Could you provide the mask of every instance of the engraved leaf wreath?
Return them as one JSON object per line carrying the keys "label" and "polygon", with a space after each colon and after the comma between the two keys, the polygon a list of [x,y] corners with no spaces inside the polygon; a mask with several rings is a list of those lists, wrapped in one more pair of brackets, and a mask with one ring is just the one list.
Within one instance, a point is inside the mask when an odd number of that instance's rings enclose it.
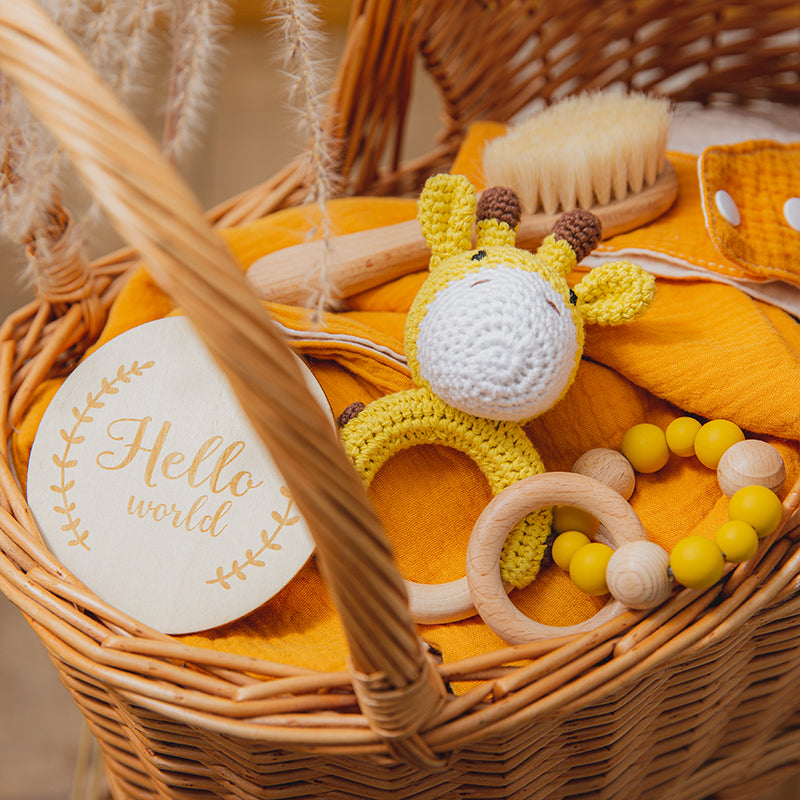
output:
{"label": "engraved leaf wreath", "polygon": [[79,546],[90,552],[91,549],[86,542],[89,535],[89,530],[80,531],[81,518],[72,515],[76,510],[76,504],[69,499],[68,493],[75,485],[75,479],[67,479],[66,472],[78,466],[78,460],[70,455],[72,447],[83,442],[86,438],[78,434],[79,426],[93,422],[90,412],[104,407],[105,403],[101,401],[102,396],[117,394],[119,390],[114,384],[121,383],[131,383],[131,376],[141,376],[144,370],[152,368],[156,362],[149,361],[141,365],[135,360],[127,371],[123,365],[118,368],[115,378],[110,381],[105,378],[101,378],[101,388],[95,394],[89,393],[85,407],[82,411],[76,406],[72,410],[75,421],[70,431],[61,428],[60,435],[66,444],[62,454],[53,454],[52,461],[59,470],[60,483],[51,485],[50,490],[60,496],[62,504],[52,507],[55,512],[65,516],[66,522],[60,527],[63,532],[71,532],[74,538],[67,542],[69,546]]}
{"label": "engraved leaf wreath", "polygon": [[293,501],[290,495],[288,487],[282,486],[279,491],[287,500],[287,505],[283,515],[273,509],[271,516],[276,526],[271,534],[266,530],[261,530],[262,547],[254,553],[252,549],[248,549],[245,553],[245,560],[241,562],[234,560],[230,571],[226,572],[221,566],[217,568],[216,577],[205,582],[209,584],[217,583],[224,589],[228,591],[231,587],[229,580],[234,577],[244,582],[247,578],[244,571],[248,566],[263,567],[267,564],[259,558],[268,550],[281,550],[281,545],[275,543],[276,536],[285,528],[297,524],[300,519],[299,515],[289,516],[293,506]]}

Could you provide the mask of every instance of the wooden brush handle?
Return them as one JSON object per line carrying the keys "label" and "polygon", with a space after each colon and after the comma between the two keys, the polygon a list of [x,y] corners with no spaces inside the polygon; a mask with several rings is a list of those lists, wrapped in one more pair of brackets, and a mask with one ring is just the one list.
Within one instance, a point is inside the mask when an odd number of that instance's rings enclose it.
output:
{"label": "wooden brush handle", "polygon": [[[430,251],[417,220],[413,220],[336,237],[330,241],[330,278],[340,297],[348,297],[392,279],[426,268],[430,257]],[[320,262],[323,254],[322,241],[313,241],[279,250],[261,257],[251,265],[246,278],[263,300],[302,306],[308,298],[309,289],[304,279],[314,265]],[[602,221],[604,239],[631,230],[655,219],[669,209],[677,197],[678,179],[674,167],[668,162],[655,183],[636,194],[603,206],[596,206],[591,209]],[[539,245],[560,215],[535,214],[522,216],[517,237],[517,246],[533,249]]]}

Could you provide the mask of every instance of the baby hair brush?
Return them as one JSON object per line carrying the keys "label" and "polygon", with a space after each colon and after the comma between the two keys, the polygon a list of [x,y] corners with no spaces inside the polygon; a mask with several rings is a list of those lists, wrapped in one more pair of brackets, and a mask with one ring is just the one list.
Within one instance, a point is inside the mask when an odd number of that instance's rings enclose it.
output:
{"label": "baby hair brush", "polygon": [[548,214],[580,208],[589,209],[596,205],[606,206],[613,200],[621,201],[654,184],[664,168],[666,142],[670,116],[668,100],[634,93],[626,94],[614,91],[572,96],[553,105],[513,127],[507,133],[488,142],[483,152],[483,167],[487,186],[498,185],[509,186],[515,190],[526,213],[541,211]]}
{"label": "baby hair brush", "polygon": [[[614,91],[574,96],[561,101],[522,122],[486,144],[482,161],[487,184],[511,187],[518,195],[524,211],[517,235],[517,246],[533,249],[539,245],[561,213],[578,207],[589,209],[601,219],[604,238],[632,230],[660,216],[673,204],[678,192],[677,174],[664,155],[670,116],[668,100]],[[331,239],[327,272],[340,297],[346,297],[427,266],[430,253],[417,219]],[[246,276],[261,298],[281,303],[303,304],[309,291],[304,278],[322,256],[323,242],[312,241],[269,254],[252,263]]]}

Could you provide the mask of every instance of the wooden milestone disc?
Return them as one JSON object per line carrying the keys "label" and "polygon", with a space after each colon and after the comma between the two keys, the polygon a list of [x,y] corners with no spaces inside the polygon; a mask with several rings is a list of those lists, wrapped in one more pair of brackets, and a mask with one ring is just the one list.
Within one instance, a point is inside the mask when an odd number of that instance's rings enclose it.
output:
{"label": "wooden milestone disc", "polygon": [[[48,547],[70,571],[103,601],[161,632],[176,634],[208,629],[239,618],[266,602],[294,577],[313,552],[313,541],[289,494],[284,479],[239,406],[228,382],[184,317],[170,317],[139,326],[111,340],[83,361],[62,385],[44,415],[33,446],[28,473],[28,501]],[[324,395],[307,367],[297,359],[310,390],[324,409],[331,413]]]}

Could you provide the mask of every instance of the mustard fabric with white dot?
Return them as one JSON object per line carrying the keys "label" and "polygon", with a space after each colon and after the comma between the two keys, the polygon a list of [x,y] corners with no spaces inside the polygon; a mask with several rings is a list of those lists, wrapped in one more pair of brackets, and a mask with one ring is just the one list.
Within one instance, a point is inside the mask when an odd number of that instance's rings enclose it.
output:
{"label": "mustard fabric with white dot", "polygon": [[[709,235],[722,256],[738,265],[746,276],[758,280],[777,279],[800,284],[800,232],[792,227],[786,219],[784,207],[791,198],[800,196],[800,143],[785,145],[768,141],[751,141],[731,145],[706,148],[699,158],[698,171],[704,215]],[[726,192],[735,205],[740,221],[735,225],[736,217],[725,213],[724,203],[717,199],[719,192]]]}

